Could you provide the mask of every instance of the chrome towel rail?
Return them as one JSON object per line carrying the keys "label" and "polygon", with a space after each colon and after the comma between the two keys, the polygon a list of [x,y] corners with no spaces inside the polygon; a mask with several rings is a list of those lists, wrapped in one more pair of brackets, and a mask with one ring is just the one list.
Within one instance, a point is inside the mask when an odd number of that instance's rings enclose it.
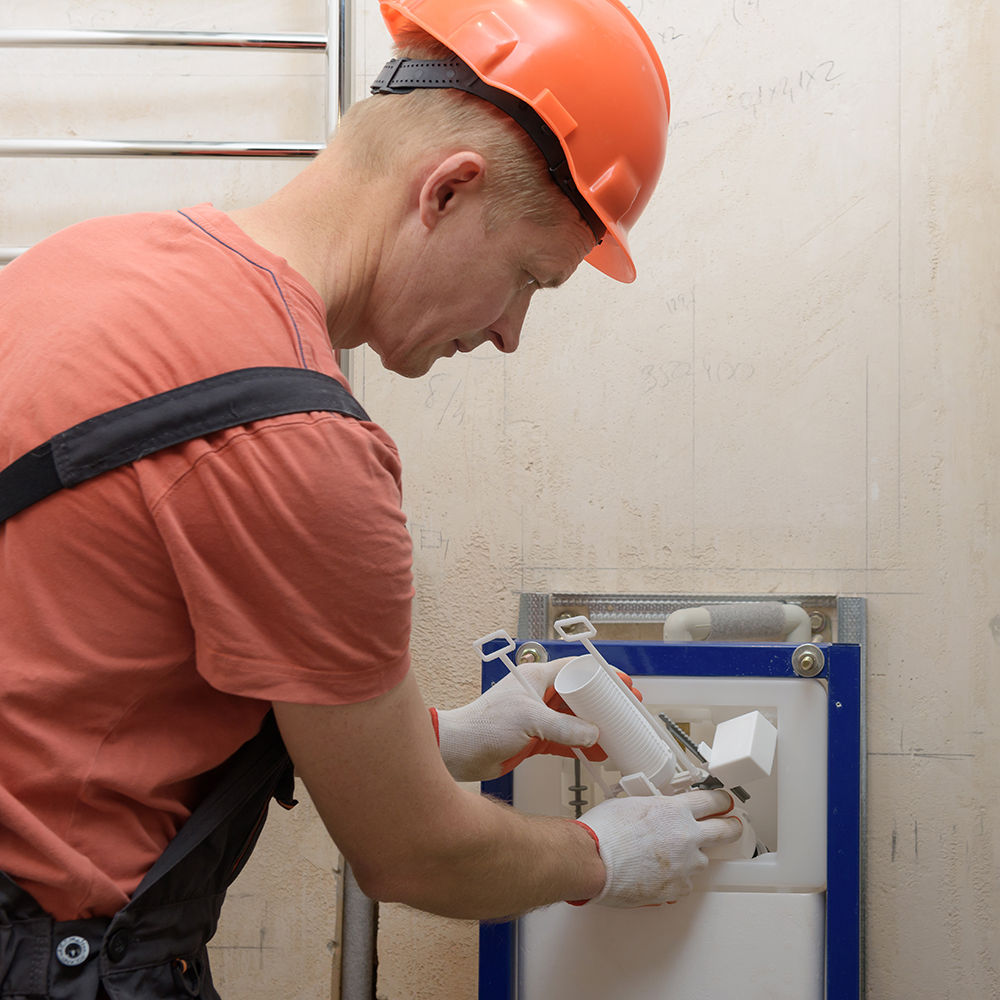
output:
{"label": "chrome towel rail", "polygon": [[[204,49],[279,50],[324,54],[327,80],[324,125],[324,139],[352,102],[354,62],[353,53],[353,13],[351,0],[326,0],[327,34],[311,33],[120,29],[0,29],[0,48],[87,47],[135,47]],[[44,158],[123,157],[313,158],[325,148],[325,142],[194,141],[190,140],[116,140],[110,139],[44,138],[0,138],[0,157],[40,157]],[[0,246],[0,267],[18,257],[25,247]]]}
{"label": "chrome towel rail", "polygon": [[[329,40],[326,35],[311,33],[237,32],[200,31],[48,29],[14,29],[0,31],[0,47],[81,47],[104,46],[137,47],[223,48],[281,50],[326,53],[330,62]],[[0,157],[125,157],[138,156],[283,157],[314,157],[325,147],[322,143],[294,142],[257,142],[162,140],[119,140],[41,138],[37,139],[0,139]],[[330,111],[328,94],[327,131],[330,127]]]}
{"label": "chrome towel rail", "polygon": [[41,138],[37,139],[0,139],[0,156],[7,157],[31,156],[48,157],[119,157],[142,156],[164,157],[175,156],[252,157],[315,157],[324,147],[325,143],[285,142],[197,141],[193,140],[118,140]]}
{"label": "chrome towel rail", "polygon": [[326,51],[327,36],[319,34],[269,33],[247,33],[196,31],[130,30],[83,30],[32,29],[28,30],[0,30],[0,47],[109,46],[135,47],[139,46],[280,49],[312,51]]}

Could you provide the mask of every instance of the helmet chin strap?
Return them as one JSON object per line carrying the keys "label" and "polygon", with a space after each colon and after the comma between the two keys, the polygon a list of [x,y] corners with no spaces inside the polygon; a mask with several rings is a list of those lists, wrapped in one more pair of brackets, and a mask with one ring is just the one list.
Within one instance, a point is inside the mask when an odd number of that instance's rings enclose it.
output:
{"label": "helmet chin strap", "polygon": [[579,191],[574,181],[559,138],[531,106],[514,95],[486,83],[457,55],[445,60],[413,60],[401,58],[392,59],[385,65],[371,85],[372,94],[405,94],[417,89],[455,89],[469,93],[492,104],[511,118],[526,132],[545,158],[551,178],[575,206],[591,230],[598,245],[607,233],[604,223]]}

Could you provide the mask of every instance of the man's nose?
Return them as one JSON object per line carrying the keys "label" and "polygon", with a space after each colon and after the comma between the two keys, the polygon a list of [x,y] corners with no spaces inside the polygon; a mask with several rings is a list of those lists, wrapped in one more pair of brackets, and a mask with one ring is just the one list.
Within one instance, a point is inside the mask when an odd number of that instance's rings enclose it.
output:
{"label": "man's nose", "polygon": [[490,329],[490,337],[497,349],[504,353],[513,353],[519,345],[521,332],[531,298],[530,293],[517,296],[501,317]]}

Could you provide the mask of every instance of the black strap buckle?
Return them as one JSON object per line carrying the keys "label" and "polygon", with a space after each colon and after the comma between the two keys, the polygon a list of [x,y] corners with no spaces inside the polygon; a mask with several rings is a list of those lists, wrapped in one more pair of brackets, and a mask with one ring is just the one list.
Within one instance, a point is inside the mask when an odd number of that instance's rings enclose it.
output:
{"label": "black strap buckle", "polygon": [[392,93],[397,94],[409,93],[415,89],[450,88],[471,91],[477,84],[485,86],[470,67],[456,56],[443,60],[416,60],[397,58],[390,60],[382,69],[371,85],[371,93],[376,94]]}

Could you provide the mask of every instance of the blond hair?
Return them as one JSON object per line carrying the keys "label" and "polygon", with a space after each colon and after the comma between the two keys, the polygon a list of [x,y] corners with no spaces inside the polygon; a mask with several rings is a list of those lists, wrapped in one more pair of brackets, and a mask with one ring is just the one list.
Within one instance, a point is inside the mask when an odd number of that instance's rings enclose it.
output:
{"label": "blond hair", "polygon": [[[494,231],[521,217],[543,225],[556,225],[564,196],[549,175],[543,156],[521,127],[500,110],[480,98],[454,89],[419,89],[404,95],[378,95],[355,103],[342,118],[338,131],[351,151],[351,164],[366,176],[381,177],[434,153],[446,154],[468,148],[481,154],[487,163],[485,225]],[[422,59],[450,58],[451,50],[412,25],[397,40],[396,55],[401,58]]]}

